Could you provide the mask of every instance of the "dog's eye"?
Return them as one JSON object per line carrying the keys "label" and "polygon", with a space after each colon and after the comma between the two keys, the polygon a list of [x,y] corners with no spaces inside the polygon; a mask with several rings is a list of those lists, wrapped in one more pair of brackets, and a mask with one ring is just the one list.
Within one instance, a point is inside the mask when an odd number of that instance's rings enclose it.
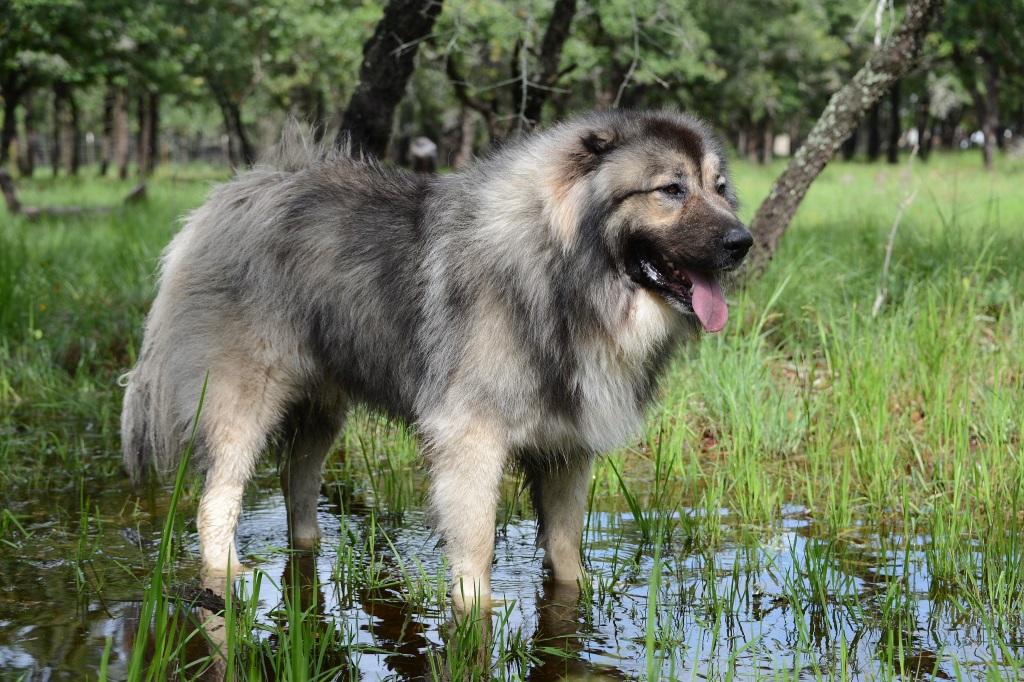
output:
{"label": "dog's eye", "polygon": [[661,193],[670,196],[679,197],[685,194],[685,190],[680,183],[671,183],[660,188]]}
{"label": "dog's eye", "polygon": [[716,181],[715,186],[716,190],[719,195],[725,195],[727,186],[725,178],[719,175]]}

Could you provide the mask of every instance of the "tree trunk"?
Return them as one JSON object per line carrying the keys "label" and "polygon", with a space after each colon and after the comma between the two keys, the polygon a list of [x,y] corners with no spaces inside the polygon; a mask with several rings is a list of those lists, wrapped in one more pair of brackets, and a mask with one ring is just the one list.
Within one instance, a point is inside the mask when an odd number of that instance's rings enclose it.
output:
{"label": "tree trunk", "polygon": [[847,139],[842,143],[842,156],[845,161],[852,161],[855,157],[858,145],[859,131],[859,127],[855,127],[852,131]]}
{"label": "tree trunk", "polygon": [[79,133],[78,129],[79,119],[78,107],[69,84],[59,80],[53,85],[54,105],[54,147],[53,170],[54,176],[58,175],[59,169],[63,169],[67,175],[72,176],[77,174],[79,162]]}
{"label": "tree trunk", "polygon": [[101,150],[98,175],[102,178],[106,176],[113,156],[114,108],[116,96],[116,90],[109,85],[104,95],[103,107],[102,132]]}
{"label": "tree trunk", "polygon": [[539,123],[543,106],[560,75],[559,67],[564,44],[570,33],[571,26],[576,10],[576,0],[556,0],[541,44],[536,73],[533,78],[527,78],[527,85],[525,93],[525,100],[520,102],[520,131],[528,131]]}
{"label": "tree trunk", "polygon": [[774,138],[771,120],[766,117],[761,120],[758,125],[757,160],[759,164],[766,164],[771,162],[773,158],[773,150]]}
{"label": "tree trunk", "polygon": [[744,155],[750,162],[755,163],[758,161],[758,150],[761,137],[760,136],[759,128],[755,125],[751,123],[748,127],[748,131],[746,137],[746,148],[744,151]]}
{"label": "tree trunk", "polygon": [[130,152],[130,132],[128,120],[128,97],[125,87],[116,87],[114,95],[112,118],[112,160],[117,169],[119,179],[123,180],[127,178]]}
{"label": "tree trunk", "polygon": [[138,128],[136,149],[138,176],[142,178],[148,177],[151,167],[151,161],[152,147],[151,143],[152,123],[151,95],[143,91],[138,97],[137,102]]}
{"label": "tree trunk", "polygon": [[19,173],[22,177],[31,177],[34,173],[38,142],[38,136],[35,126],[35,114],[30,96],[22,96],[23,121],[22,126],[23,132],[21,140],[18,144],[18,155],[17,162]]}
{"label": "tree trunk", "polygon": [[889,124],[887,148],[887,162],[890,164],[898,164],[899,160],[899,142],[901,135],[900,104],[901,96],[901,90],[900,81],[896,81],[890,90],[890,107]]}
{"label": "tree trunk", "polygon": [[984,111],[982,121],[982,130],[984,134],[983,153],[983,160],[986,170],[993,170],[996,145],[996,137],[999,132],[999,100],[998,95],[999,89],[998,66],[993,58],[989,55],[984,55],[983,61],[985,89],[984,98]]}
{"label": "tree trunk", "polygon": [[488,139],[493,143],[499,139],[497,116],[494,100],[484,101],[470,95],[468,89],[466,81],[461,75],[453,55],[448,55],[445,65],[446,71],[449,81],[453,88],[456,98],[463,107],[475,111],[481,115],[488,135]]}
{"label": "tree trunk", "polygon": [[5,166],[9,159],[11,146],[15,139],[17,130],[16,113],[20,98],[20,94],[16,88],[9,86],[5,83],[5,87],[3,91],[4,99],[4,116],[2,130],[0,134],[0,167]]}
{"label": "tree trunk", "polygon": [[150,126],[149,135],[149,143],[150,147],[147,173],[151,173],[160,162],[160,143],[159,139],[160,117],[160,96],[157,92],[150,93],[149,106],[149,122]]}
{"label": "tree trunk", "polygon": [[68,112],[67,125],[64,131],[67,146],[69,150],[66,167],[70,176],[77,176],[81,160],[81,139],[80,112],[75,94],[69,86],[68,93]]}
{"label": "tree trunk", "polygon": [[459,145],[453,159],[453,166],[455,170],[460,170],[469,164],[473,157],[476,128],[476,121],[474,111],[467,106],[463,105],[460,109],[459,124]]}
{"label": "tree trunk", "polygon": [[918,135],[918,156],[923,162],[927,162],[932,146],[932,137],[934,125],[930,112],[930,96],[926,83],[918,102],[917,107],[914,124]]}
{"label": "tree trunk", "polygon": [[228,137],[228,151],[230,163],[233,167],[250,166],[256,162],[256,154],[245,129],[241,112],[241,104],[230,96],[226,88],[211,80],[210,84],[221,111]]}
{"label": "tree trunk", "polygon": [[947,113],[947,117],[940,122],[939,131],[939,138],[942,148],[946,150],[952,150],[956,148],[957,136],[957,129],[962,113],[958,111]]}
{"label": "tree trunk", "polygon": [[53,177],[57,177],[59,174],[64,154],[62,130],[62,122],[65,117],[66,102],[60,95],[58,91],[58,86],[54,85],[52,89],[53,97],[53,106],[51,126],[52,126],[51,168]]}
{"label": "tree trunk", "polygon": [[868,120],[867,158],[871,162],[876,162],[881,153],[880,111],[880,103],[876,103],[870,110]]}
{"label": "tree trunk", "polygon": [[364,45],[359,80],[346,109],[336,141],[337,146],[352,145],[353,150],[366,152],[382,158],[386,155],[395,110],[402,98],[408,81],[413,71],[415,57],[419,44],[430,35],[435,20],[441,9],[442,0],[389,0],[372,36]]}
{"label": "tree trunk", "polygon": [[851,81],[833,95],[802,146],[791,159],[786,169],[774,184],[768,196],[758,209],[751,224],[751,230],[755,237],[754,268],[763,267],[774,253],[782,236],[811,184],[828,163],[840,145],[850,134],[868,109],[878,102],[894,82],[906,74],[917,61],[921,46],[929,24],[942,0],[912,0],[908,6],[902,24],[892,37],[872,55]]}

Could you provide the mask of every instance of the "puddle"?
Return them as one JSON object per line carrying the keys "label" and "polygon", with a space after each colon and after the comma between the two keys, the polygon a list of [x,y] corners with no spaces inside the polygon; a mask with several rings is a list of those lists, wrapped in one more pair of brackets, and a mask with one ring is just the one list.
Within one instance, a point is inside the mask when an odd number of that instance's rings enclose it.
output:
{"label": "puddle", "polygon": [[[629,513],[593,513],[588,523],[587,556],[594,593],[583,598],[543,585],[532,520],[513,517],[498,535],[492,590],[506,600],[493,616],[494,636],[504,638],[489,654],[504,676],[541,680],[565,678],[622,679],[654,674],[679,679],[753,678],[757,676],[811,679],[843,670],[852,678],[973,679],[995,670],[1013,676],[999,661],[1022,653],[1024,636],[1010,624],[987,623],[957,605],[961,602],[929,576],[926,538],[853,534],[840,541],[817,538],[807,515],[794,507],[772,533],[759,534],[756,541],[727,540],[708,554],[683,534],[684,524],[676,523],[657,560]],[[248,504],[240,530],[240,545],[258,571],[237,581],[234,594],[242,599],[257,591],[257,637],[276,648],[275,624],[283,607],[282,586],[299,591],[303,607],[315,608],[319,623],[344,644],[342,663],[360,678],[428,679],[450,642],[450,614],[428,597],[406,600],[401,584],[367,590],[345,570],[375,570],[388,579],[400,579],[403,571],[419,577],[413,583],[431,587],[442,571],[441,554],[420,513],[406,513],[399,525],[363,514],[340,515],[325,501],[319,517],[327,539],[317,555],[286,552],[283,499],[269,492]],[[108,518],[91,512],[81,533],[72,514],[60,524],[44,516],[37,505],[23,508],[23,524],[31,536],[3,549],[0,564],[4,577],[0,595],[0,676],[25,675],[31,679],[78,679],[97,676],[108,640],[110,678],[124,679],[138,627],[143,578],[155,555],[158,532],[142,513],[134,526],[125,523],[126,511]],[[183,591],[198,589],[194,565],[180,561],[175,580]],[[106,490],[92,509],[117,510],[126,490]],[[376,563],[339,555],[366,545],[372,527]],[[198,659],[210,654],[207,639],[196,636],[188,645]],[[500,647],[516,646],[527,654],[516,660],[497,661]],[[992,628],[1000,628],[1000,648],[992,645]],[[76,496],[69,492],[64,509],[76,509]],[[194,554],[195,534],[184,538]]]}

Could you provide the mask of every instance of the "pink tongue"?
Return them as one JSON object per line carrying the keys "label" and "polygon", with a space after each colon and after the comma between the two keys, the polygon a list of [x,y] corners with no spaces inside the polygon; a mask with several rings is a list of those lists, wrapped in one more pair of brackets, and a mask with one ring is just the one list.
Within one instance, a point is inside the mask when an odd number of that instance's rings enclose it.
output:
{"label": "pink tongue", "polygon": [[720,287],[716,279],[712,276],[704,275],[688,270],[684,272],[692,282],[692,306],[704,329],[708,332],[714,333],[722,330],[728,319],[728,308]]}

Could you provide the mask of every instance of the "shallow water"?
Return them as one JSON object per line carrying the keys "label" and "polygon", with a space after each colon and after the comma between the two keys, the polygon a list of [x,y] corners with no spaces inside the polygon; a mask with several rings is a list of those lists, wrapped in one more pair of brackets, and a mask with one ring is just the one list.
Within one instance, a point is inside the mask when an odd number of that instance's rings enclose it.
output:
{"label": "shallow water", "polygon": [[[729,538],[709,554],[687,538],[680,516],[660,550],[656,607],[649,608],[655,554],[628,513],[592,513],[585,544],[594,592],[584,597],[543,584],[533,520],[513,517],[498,535],[492,589],[505,600],[492,617],[497,644],[488,651],[499,677],[621,679],[648,675],[686,679],[771,677],[780,673],[806,680],[844,670],[853,678],[980,679],[1008,653],[1020,656],[1024,638],[1005,624],[978,622],[929,573],[926,558],[927,538],[854,531],[841,541],[816,538],[812,521],[801,508],[789,508],[773,531],[744,532],[723,515]],[[19,511],[28,536],[3,546],[0,564],[4,577],[0,595],[0,676],[58,679],[95,677],[109,637],[111,679],[124,678],[137,628],[144,577],[155,553],[159,533],[145,513],[117,507],[125,490],[67,493],[67,498],[24,503]],[[449,613],[430,600],[406,599],[400,582],[374,590],[348,590],[358,582],[339,575],[346,565],[338,549],[362,544],[373,527],[378,571],[397,580],[404,570],[418,576],[413,584],[437,582],[441,554],[420,513],[406,513],[400,523],[359,513],[341,514],[325,500],[320,514],[326,540],[318,554],[287,552],[282,497],[270,492],[250,496],[240,529],[240,545],[257,572],[237,581],[234,594],[243,596],[259,590],[258,622],[271,626],[282,605],[282,586],[298,586],[304,607],[314,604],[323,627],[336,630],[353,673],[366,679],[428,677],[451,641]],[[194,564],[185,558],[175,574],[182,594],[195,594],[199,584]],[[517,639],[526,659],[499,660],[501,649]],[[209,644],[196,637],[190,645],[198,658],[209,654]],[[997,628],[1009,651],[990,646],[992,628]],[[76,524],[76,510],[83,499],[93,499]],[[194,554],[195,538],[192,533],[183,539]],[[649,613],[657,626],[646,629]],[[56,519],[46,510],[61,509]]]}

